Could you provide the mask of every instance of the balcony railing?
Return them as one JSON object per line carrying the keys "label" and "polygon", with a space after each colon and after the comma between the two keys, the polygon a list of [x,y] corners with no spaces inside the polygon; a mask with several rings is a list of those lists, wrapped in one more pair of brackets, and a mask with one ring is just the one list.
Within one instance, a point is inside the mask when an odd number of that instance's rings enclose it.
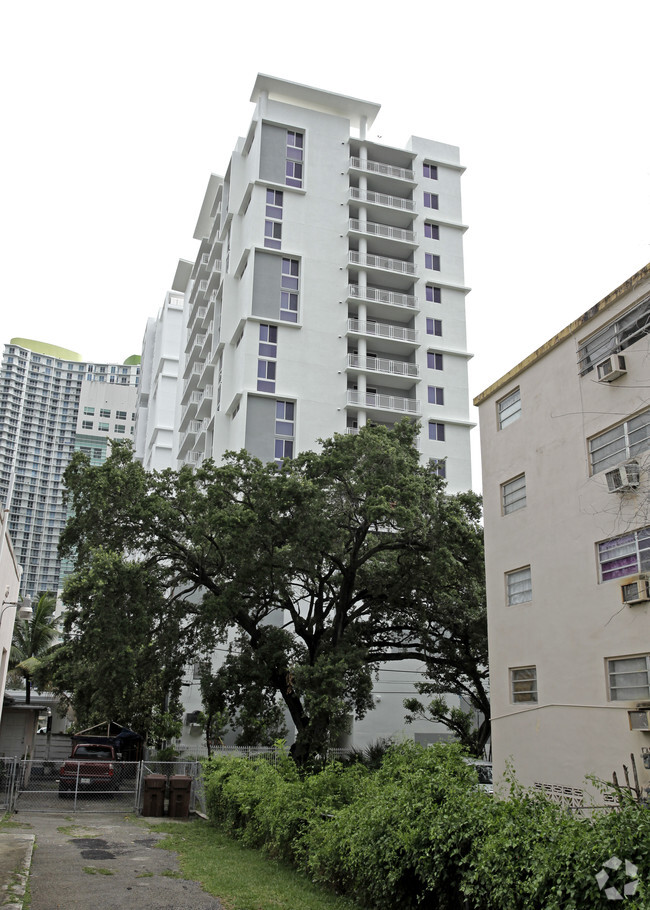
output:
{"label": "balcony railing", "polygon": [[350,167],[368,172],[410,181],[414,181],[414,174],[413,170],[398,167],[370,160],[363,160],[357,157],[350,157]]}
{"label": "balcony railing", "polygon": [[403,413],[411,415],[419,416],[420,412],[420,405],[418,400],[375,393],[363,393],[357,390],[347,390],[347,403],[353,405],[363,408]]}
{"label": "balcony railing", "polygon": [[419,341],[419,332],[413,329],[376,322],[363,322],[357,319],[348,319],[348,331],[358,334],[369,335],[380,338],[417,344]]}
{"label": "balcony railing", "polygon": [[417,378],[419,375],[419,369],[417,365],[412,363],[371,356],[364,356],[356,354],[348,354],[347,361],[348,367],[373,372]]}
{"label": "balcony railing", "polygon": [[383,224],[371,222],[363,222],[356,219],[350,219],[349,224],[350,230],[375,236],[379,236],[395,240],[409,242],[415,242],[416,238],[415,232],[398,228]]}
{"label": "balcony railing", "polygon": [[356,251],[349,251],[348,261],[352,264],[358,265],[362,267],[377,268],[412,276],[416,274],[415,264],[402,260],[368,254],[362,254]]}
{"label": "balcony railing", "polygon": [[387,304],[395,306],[413,309],[417,308],[418,303],[417,297],[396,292],[388,291],[379,288],[369,287],[362,288],[358,285],[350,284],[348,287],[348,296],[357,299]]}
{"label": "balcony railing", "polygon": [[365,191],[355,187],[350,187],[349,194],[351,199],[377,205],[400,209],[404,211],[415,212],[415,202],[412,200],[385,194],[378,193],[370,191]]}

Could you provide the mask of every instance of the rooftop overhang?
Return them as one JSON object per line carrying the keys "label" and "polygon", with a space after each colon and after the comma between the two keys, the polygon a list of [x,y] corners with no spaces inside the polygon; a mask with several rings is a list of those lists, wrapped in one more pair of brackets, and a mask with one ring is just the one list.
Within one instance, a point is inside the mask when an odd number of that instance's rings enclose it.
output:
{"label": "rooftop overhang", "polygon": [[256,103],[263,93],[267,93],[270,100],[296,105],[350,119],[351,126],[358,129],[365,118],[367,129],[372,125],[380,109],[379,104],[323,90],[262,74],[258,74],[251,96],[251,101]]}

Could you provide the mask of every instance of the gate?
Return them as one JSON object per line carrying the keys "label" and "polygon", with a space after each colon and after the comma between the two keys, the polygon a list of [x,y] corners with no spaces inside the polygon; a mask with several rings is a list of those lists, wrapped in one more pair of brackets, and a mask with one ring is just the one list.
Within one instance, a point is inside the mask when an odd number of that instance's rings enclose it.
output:
{"label": "gate", "polygon": [[64,811],[69,812],[140,813],[142,809],[144,777],[152,773],[165,775],[167,782],[172,775],[187,775],[192,779],[189,812],[205,812],[205,802],[201,762],[161,762],[153,761],[131,762],[112,762],[114,772],[110,782],[88,773],[91,762],[65,759],[66,766],[75,771],[62,780],[60,773],[62,762],[23,760],[9,758],[0,763],[0,799],[5,810],[32,812]]}
{"label": "gate", "polygon": [[[122,813],[139,812],[141,762],[112,762],[113,772],[109,780],[104,772],[106,763],[78,762],[67,758],[65,763],[70,772],[63,781],[60,774],[61,763],[57,762],[26,760],[17,760],[12,788],[10,792],[9,807],[15,811],[94,811]],[[103,773],[94,773],[93,764]]]}

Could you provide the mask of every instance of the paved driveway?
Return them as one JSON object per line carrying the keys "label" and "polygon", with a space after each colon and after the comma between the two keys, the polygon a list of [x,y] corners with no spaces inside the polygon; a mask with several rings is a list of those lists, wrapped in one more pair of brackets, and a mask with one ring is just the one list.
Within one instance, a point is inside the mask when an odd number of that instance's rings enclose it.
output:
{"label": "paved driveway", "polygon": [[186,881],[181,878],[176,854],[154,847],[165,836],[151,832],[147,825],[112,814],[97,813],[78,815],[19,813],[14,819],[32,827],[21,829],[20,833],[36,835],[30,873],[31,910],[156,910],[223,910],[221,903],[203,891],[198,882]]}

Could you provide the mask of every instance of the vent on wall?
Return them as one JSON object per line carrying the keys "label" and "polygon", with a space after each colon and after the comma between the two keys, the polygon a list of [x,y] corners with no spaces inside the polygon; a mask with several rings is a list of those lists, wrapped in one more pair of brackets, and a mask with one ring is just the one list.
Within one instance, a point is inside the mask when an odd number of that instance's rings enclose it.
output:
{"label": "vent on wall", "polygon": [[621,585],[621,594],[623,603],[630,605],[646,602],[650,599],[649,580],[650,576],[646,574],[642,574],[626,579]]}
{"label": "vent on wall", "polygon": [[639,464],[635,461],[631,461],[619,465],[615,468],[605,472],[608,488],[608,493],[629,491],[639,486],[640,476],[640,471]]}
{"label": "vent on wall", "polygon": [[637,706],[637,710],[628,710],[628,714],[630,730],[639,731],[650,732],[650,710]]}
{"label": "vent on wall", "polygon": [[619,354],[611,356],[599,363],[596,368],[598,382],[611,382],[626,374],[626,368],[625,357]]}

